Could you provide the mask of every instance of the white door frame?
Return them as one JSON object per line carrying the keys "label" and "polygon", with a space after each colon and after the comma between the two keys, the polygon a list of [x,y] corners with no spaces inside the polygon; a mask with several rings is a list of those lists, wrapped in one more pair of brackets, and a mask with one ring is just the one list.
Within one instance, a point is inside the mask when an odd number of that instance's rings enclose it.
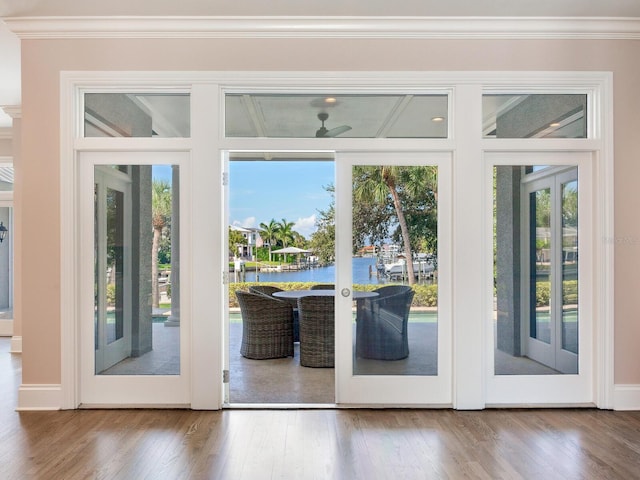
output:
{"label": "white door frame", "polygon": [[451,178],[452,152],[372,152],[336,153],[336,209],[337,291],[352,289],[352,192],[352,165],[436,166],[438,170],[438,246],[437,375],[354,375],[353,370],[353,357],[352,296],[336,295],[336,347],[335,356],[336,404],[346,406],[374,406],[387,405],[400,406],[443,407],[452,405],[452,319],[451,300],[452,296],[451,219]]}
{"label": "white door frame", "polygon": [[[222,277],[223,265],[219,256],[207,252],[211,245],[224,239],[221,229],[221,208],[213,208],[202,199],[211,199],[221,205],[223,188],[210,182],[220,174],[220,152],[226,150],[325,150],[344,151],[383,150],[418,151],[454,151],[453,185],[454,197],[453,249],[462,246],[467,233],[482,231],[485,241],[460,257],[454,255],[454,271],[457,262],[469,260],[480,273],[453,281],[455,295],[470,294],[469,300],[461,309],[454,296],[453,325],[454,351],[463,355],[454,362],[453,408],[483,408],[490,403],[485,384],[488,342],[482,319],[489,318],[488,292],[476,294],[485,285],[491,271],[483,217],[486,213],[488,180],[483,174],[485,152],[516,151],[597,151],[594,162],[594,188],[599,194],[594,210],[594,237],[599,239],[593,251],[599,281],[594,286],[596,327],[594,387],[594,403],[601,408],[613,407],[613,324],[613,242],[606,240],[613,238],[613,85],[611,72],[341,72],[246,72],[61,72],[61,263],[62,375],[59,398],[61,408],[76,408],[78,404],[77,345],[78,308],[77,275],[78,271],[76,225],[78,206],[76,168],[77,152],[83,150],[189,150],[191,154],[193,180],[189,183],[194,201],[190,213],[193,218],[210,218],[193,237],[191,248],[203,261],[194,266],[192,280],[195,287],[189,300],[194,318],[191,349],[193,365],[191,408],[219,409],[222,405],[222,311],[211,312],[211,301],[223,301]],[[450,138],[439,140],[363,139],[320,139],[224,138],[223,126],[224,110],[223,94],[227,90],[249,92],[253,89],[283,92],[326,91],[373,92],[426,91],[417,85],[453,92],[450,110]],[[138,88],[183,88],[190,84],[192,97],[192,126],[190,139],[101,139],[80,137],[81,110],[81,88],[88,86],[109,89],[131,86]],[[481,134],[482,114],[481,93],[510,91],[544,93],[589,93],[590,102],[588,139],[482,139]],[[458,215],[466,194],[475,199],[469,210]],[[217,386],[207,383],[216,375],[219,379]],[[466,316],[484,312],[477,321]],[[200,293],[206,283],[208,296]]]}
{"label": "white door frame", "polygon": [[[486,405],[491,406],[512,406],[516,405],[539,406],[559,406],[563,405],[586,406],[597,405],[597,382],[595,374],[599,360],[597,348],[593,348],[602,320],[598,315],[597,303],[594,299],[594,292],[598,284],[598,265],[596,259],[598,249],[592,240],[598,238],[595,216],[597,200],[592,188],[596,166],[592,152],[568,152],[492,152],[485,155],[485,170],[487,181],[492,178],[494,165],[554,165],[561,166],[574,165],[578,167],[579,185],[579,211],[586,213],[580,216],[578,237],[580,242],[579,319],[580,319],[579,338],[580,351],[577,374],[541,375],[496,375],[494,370],[493,313],[493,274],[487,276],[487,302],[490,306],[486,312],[485,334],[488,339],[485,355],[487,359],[484,374],[486,385]],[[493,250],[492,233],[493,212],[489,208],[485,215],[488,233],[487,239],[487,253]],[[522,298],[529,298],[523,284],[521,294]],[[487,268],[493,259],[487,258]]]}
{"label": "white door frame", "polygon": [[[180,375],[96,375],[93,316],[94,308],[94,218],[94,170],[97,165],[179,165],[181,169],[180,180],[183,185],[188,181],[188,152],[129,151],[113,152],[112,151],[79,152],[78,161],[79,199],[81,203],[78,230],[79,258],[83,260],[79,266],[79,312],[78,335],[79,347],[78,368],[79,386],[77,402],[80,407],[109,407],[113,408],[155,406],[185,407],[190,405],[191,354],[189,347],[191,342],[190,327],[190,305],[181,305],[180,327],[166,327],[180,329]],[[180,266],[182,291],[189,291],[189,277],[191,261],[189,247],[181,242]],[[187,189],[181,188],[180,206],[188,211],[190,204]],[[189,215],[180,215],[180,232],[190,232]]]}

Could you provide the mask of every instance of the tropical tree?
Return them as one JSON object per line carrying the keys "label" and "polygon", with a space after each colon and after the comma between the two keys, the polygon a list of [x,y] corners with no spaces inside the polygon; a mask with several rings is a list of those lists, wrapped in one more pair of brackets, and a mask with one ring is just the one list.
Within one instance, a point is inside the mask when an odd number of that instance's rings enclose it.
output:
{"label": "tropical tree", "polygon": [[329,206],[326,210],[318,210],[318,216],[315,224],[316,230],[311,236],[309,244],[311,249],[321,262],[326,264],[332,262],[335,257],[335,189],[332,184],[323,188],[331,194],[331,202]]}
{"label": "tropical tree", "polygon": [[279,227],[275,219],[271,219],[268,224],[260,223],[260,229],[259,233],[263,240],[267,241],[269,250],[269,261],[273,260],[272,259],[271,252],[272,244],[277,241],[277,235]]}
{"label": "tropical tree", "polygon": [[293,226],[296,224],[293,222],[289,222],[283,218],[281,222],[277,222],[278,227],[276,235],[277,239],[282,243],[282,246],[286,248],[291,243],[294,241],[294,233]]}
{"label": "tropical tree", "polygon": [[293,234],[293,246],[303,249],[306,249],[308,245],[308,241],[307,240],[303,235],[296,231],[294,231]]}
{"label": "tropical tree", "polygon": [[229,253],[231,256],[235,256],[239,253],[237,247],[240,245],[247,245],[249,241],[245,237],[240,231],[233,229],[229,226],[228,240],[229,238]]}
{"label": "tropical tree", "polygon": [[165,227],[169,225],[171,220],[171,209],[172,199],[171,186],[169,182],[164,180],[154,180],[152,184],[152,226],[153,230],[152,251],[152,269],[151,273],[152,279],[152,306],[158,309],[160,296],[158,277],[158,254],[163,231]]}
{"label": "tropical tree", "polygon": [[431,191],[435,195],[436,174],[434,169],[430,167],[376,166],[354,166],[354,181],[353,192],[354,202],[359,203],[371,202],[379,206],[391,202],[399,228],[405,255],[409,284],[415,283],[415,277],[413,267],[412,244],[410,231],[405,214],[405,206],[410,200],[415,199],[426,191]]}

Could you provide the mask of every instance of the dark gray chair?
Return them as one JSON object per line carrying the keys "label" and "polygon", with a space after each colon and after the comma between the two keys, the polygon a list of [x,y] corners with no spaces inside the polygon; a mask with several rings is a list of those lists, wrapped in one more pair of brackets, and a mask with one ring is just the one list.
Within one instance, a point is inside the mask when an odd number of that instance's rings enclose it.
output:
{"label": "dark gray chair", "polygon": [[374,290],[374,292],[378,293],[378,299],[388,296],[400,293],[406,293],[413,289],[409,286],[405,285],[386,285]]}
{"label": "dark gray chair", "polygon": [[335,289],[335,285],[333,284],[315,284],[317,285],[312,285],[310,288],[310,290],[333,290]]}
{"label": "dark gray chair", "polygon": [[242,316],[243,329],[240,353],[246,358],[255,359],[267,359],[294,356],[293,327],[293,307],[288,303],[265,295],[241,291],[236,292]]}
{"label": "dark gray chair", "polygon": [[392,289],[384,286],[379,296],[358,301],[356,321],[356,357],[383,360],[398,360],[408,357],[409,353],[408,338],[408,319],[414,292],[410,287]]}
{"label": "dark gray chair", "polygon": [[298,308],[300,320],[300,365],[308,367],[334,367],[335,314],[334,310],[335,298],[331,296],[316,296],[310,295],[298,299]]}
{"label": "dark gray chair", "polygon": [[[274,293],[283,291],[283,289],[270,285],[254,285],[249,287],[249,292],[259,294],[266,295],[272,297]],[[297,305],[297,299],[278,299],[291,304],[294,311],[294,319],[293,328],[294,342],[299,342],[299,321]]]}

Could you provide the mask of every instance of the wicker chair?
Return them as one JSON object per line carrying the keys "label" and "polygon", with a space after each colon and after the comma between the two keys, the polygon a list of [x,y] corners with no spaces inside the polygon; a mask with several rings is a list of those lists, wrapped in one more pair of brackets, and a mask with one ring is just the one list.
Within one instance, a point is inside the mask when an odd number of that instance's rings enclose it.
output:
{"label": "wicker chair", "polygon": [[356,357],[383,360],[399,360],[405,358],[409,355],[408,337],[408,319],[414,292],[409,286],[404,291],[400,290],[395,292],[391,289],[381,292],[380,296],[358,302],[356,334]]}
{"label": "wicker chair", "polygon": [[264,294],[270,296],[274,295],[273,294],[273,293],[283,291],[283,290],[277,287],[270,285],[255,285],[253,286],[249,286],[249,292],[251,293],[255,293]]}
{"label": "wicker chair", "polygon": [[[291,304],[294,312],[293,328],[294,342],[299,342],[299,318],[297,304],[297,299],[278,299]],[[259,294],[266,295],[272,297],[274,293],[284,291],[277,287],[269,285],[255,285],[249,287],[249,292]]]}
{"label": "wicker chair", "polygon": [[335,321],[334,308],[335,298],[331,296],[316,296],[310,295],[298,299],[298,307],[300,318],[300,365],[308,367],[334,367],[334,355]]}
{"label": "wicker chair", "polygon": [[310,290],[333,290],[335,289],[335,285],[333,284],[315,284],[317,285],[312,285],[310,288]]}
{"label": "wicker chair", "polygon": [[243,326],[242,340],[240,352],[244,357],[254,359],[264,359],[294,356],[293,333],[293,309],[289,303],[261,294],[256,294],[248,292],[238,291],[236,294],[241,311]]}

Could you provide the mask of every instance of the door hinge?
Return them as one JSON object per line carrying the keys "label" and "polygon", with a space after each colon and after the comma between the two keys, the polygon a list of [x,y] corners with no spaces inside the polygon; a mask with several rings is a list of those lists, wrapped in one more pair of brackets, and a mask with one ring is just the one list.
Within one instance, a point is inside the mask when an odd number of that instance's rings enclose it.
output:
{"label": "door hinge", "polygon": [[227,186],[228,184],[229,176],[228,172],[223,172],[222,175],[222,184],[223,186]]}
{"label": "door hinge", "polygon": [[223,271],[222,274],[222,281],[223,285],[227,285],[229,282],[229,272],[225,271]]}
{"label": "door hinge", "polygon": [[229,370],[225,370],[227,369],[223,370],[223,383],[227,384],[228,382],[229,384]]}

